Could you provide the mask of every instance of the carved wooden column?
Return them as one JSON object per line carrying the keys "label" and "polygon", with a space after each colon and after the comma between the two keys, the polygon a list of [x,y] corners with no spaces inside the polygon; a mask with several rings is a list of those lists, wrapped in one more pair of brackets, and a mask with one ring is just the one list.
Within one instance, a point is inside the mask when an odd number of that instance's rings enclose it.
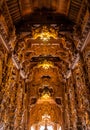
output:
{"label": "carved wooden column", "polygon": [[88,43],[88,44],[82,53],[82,55],[81,59],[83,63],[83,67],[85,75],[85,77],[87,81],[87,85],[89,88],[90,84],[90,43]]}
{"label": "carved wooden column", "polygon": [[12,61],[9,57],[8,60],[7,64],[6,62],[7,66],[6,64],[7,68],[6,67],[7,71],[3,73],[6,73],[5,78],[4,76],[5,80],[3,78],[2,81],[2,88],[1,93],[2,91],[3,97],[1,103],[1,119],[4,123],[5,125],[4,129],[6,130],[7,128],[8,130],[12,128],[13,126],[12,127],[13,123],[13,116],[14,118],[13,111],[13,102],[12,104],[13,100],[13,91],[12,90],[14,86],[15,81],[14,83],[12,72],[13,68]]}
{"label": "carved wooden column", "polygon": [[21,125],[20,122],[21,124],[22,111],[22,106],[23,102],[22,104],[23,96],[23,92],[22,83],[18,81],[18,87],[17,85],[18,88],[17,89],[16,102],[17,103],[15,113],[15,117],[14,128],[17,129],[21,129]]}
{"label": "carved wooden column", "polygon": [[[88,74],[87,76],[87,71],[89,73],[89,69],[88,67],[88,71],[86,67],[87,66],[86,61],[85,63],[84,58],[82,54],[81,57],[80,61],[81,65],[82,79],[84,84],[83,89],[84,89],[83,98],[83,103],[85,116],[86,118],[85,119],[85,123],[86,127],[84,128],[88,129],[88,126],[90,129],[90,116],[89,118],[90,112],[90,87],[89,89],[90,85],[89,78],[90,78]],[[88,59],[88,63],[90,63],[90,59]],[[88,54],[88,51],[87,52]]]}
{"label": "carved wooden column", "polygon": [[89,103],[87,97],[87,92],[86,87],[85,80],[83,72],[83,70],[81,62],[79,62],[78,65],[74,71],[74,78],[76,83],[76,87],[77,99],[77,110],[78,116],[77,129],[79,129],[83,130],[87,128],[86,125],[87,125],[86,122],[86,115],[87,111],[89,108]]}
{"label": "carved wooden column", "polygon": [[73,75],[68,79],[67,83],[68,87],[68,90],[69,101],[70,105],[69,103],[70,111],[70,129],[72,130],[76,130],[77,128],[76,129],[77,117],[76,106],[75,95],[74,90],[74,86]]}
{"label": "carved wooden column", "polygon": [[[1,86],[3,75],[3,61],[4,55],[2,51],[0,49],[0,84]],[[0,47],[1,47],[1,46],[0,45]]]}
{"label": "carved wooden column", "polygon": [[64,101],[64,118],[65,126],[65,130],[68,130],[70,127],[70,116],[68,102],[68,89],[66,84],[65,88]]}
{"label": "carved wooden column", "polygon": [[27,126],[28,113],[28,92],[25,87],[27,87],[27,85],[24,80],[22,82],[23,84],[22,88],[23,86],[23,97],[22,101],[23,99],[22,105],[23,103],[22,108],[22,113],[21,122],[22,130],[27,130],[28,124]]}
{"label": "carved wooden column", "polygon": [[90,57],[89,59],[90,55],[90,45],[88,45],[85,49],[82,54],[81,61],[83,69],[83,74],[85,78],[86,89],[85,87],[86,91],[86,97],[87,97],[86,101],[87,101],[89,106],[87,110],[87,106],[86,108],[86,121],[87,119],[86,123],[87,129],[88,130],[90,129],[90,115],[89,117],[90,113]]}
{"label": "carved wooden column", "polygon": [[[7,65],[7,60],[8,58],[7,57],[9,56],[5,55],[5,51],[3,47],[3,46],[0,45],[0,57],[1,61],[0,59],[1,63],[1,67],[0,65],[1,70],[0,73],[2,76],[1,77],[0,90],[0,121],[1,125],[3,123],[3,127],[5,125],[4,122],[4,113],[5,105],[4,105],[6,101],[4,98],[4,96],[6,89],[5,91],[6,86],[5,88],[6,83],[7,82],[5,82],[7,78],[6,79],[7,73],[7,68],[6,63]],[[5,98],[6,98],[6,97],[5,96]],[[2,123],[1,123],[1,122],[2,122]]]}

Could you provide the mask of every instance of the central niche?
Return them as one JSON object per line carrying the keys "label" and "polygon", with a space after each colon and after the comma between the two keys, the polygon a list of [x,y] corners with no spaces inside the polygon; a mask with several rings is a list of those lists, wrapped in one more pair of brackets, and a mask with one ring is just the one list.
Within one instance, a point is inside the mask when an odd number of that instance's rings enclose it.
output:
{"label": "central niche", "polygon": [[[37,126],[38,129],[41,130],[54,130],[54,125],[51,121],[50,123],[50,116],[46,114],[45,113],[42,117],[42,122],[39,122]],[[31,127],[31,130],[34,130],[35,125]]]}
{"label": "central niche", "polygon": [[44,100],[44,102],[42,101],[39,101],[41,100],[43,99],[39,99],[35,105],[30,109],[29,118],[29,123],[28,121],[29,126],[29,130],[61,130],[62,124],[62,117],[61,108],[57,105],[56,105],[54,101],[51,101],[54,99],[50,99],[49,102]]}

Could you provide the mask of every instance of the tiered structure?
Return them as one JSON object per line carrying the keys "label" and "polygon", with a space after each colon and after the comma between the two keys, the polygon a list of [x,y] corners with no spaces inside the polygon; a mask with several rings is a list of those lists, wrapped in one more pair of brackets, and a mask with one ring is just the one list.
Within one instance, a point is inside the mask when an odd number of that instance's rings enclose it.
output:
{"label": "tiered structure", "polygon": [[47,0],[49,1],[44,0],[39,2],[38,0],[33,1],[31,0],[21,1],[23,0],[1,0],[0,3],[0,130],[90,130],[90,5],[88,0],[69,0],[65,1],[61,0]]}

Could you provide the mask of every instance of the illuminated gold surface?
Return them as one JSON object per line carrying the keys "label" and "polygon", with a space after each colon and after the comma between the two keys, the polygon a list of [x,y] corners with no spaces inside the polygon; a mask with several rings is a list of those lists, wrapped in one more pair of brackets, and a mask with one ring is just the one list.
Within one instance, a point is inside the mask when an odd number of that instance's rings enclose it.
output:
{"label": "illuminated gold surface", "polygon": [[[27,0],[25,1],[21,0],[21,7],[23,7],[21,12],[19,6],[18,1],[2,0],[2,2],[0,1],[1,8],[0,9],[1,16],[0,19],[0,35],[7,46],[8,44],[7,40],[9,39],[10,41],[9,43],[14,45],[15,52],[6,51],[5,44],[3,45],[1,38],[0,41],[0,128],[6,130],[25,130],[23,129],[30,130],[30,125],[37,124],[42,122],[42,116],[49,115],[52,125],[57,123],[62,126],[63,126],[62,130],[69,129],[81,129],[90,129],[90,113],[89,92],[90,70],[90,38],[89,34],[87,40],[87,33],[89,33],[88,29],[90,21],[87,15],[88,9],[86,5],[89,3],[82,1],[73,1],[67,0],[67,2],[60,0],[54,0],[49,3],[45,0],[39,2],[38,0],[31,2],[31,0]],[[16,28],[11,28],[16,25],[11,26],[12,21],[11,17],[13,17],[13,21],[15,20],[17,21],[21,19],[21,15],[28,14],[35,10],[36,6],[40,8],[49,5],[52,9],[56,8],[56,12],[63,14],[67,14],[64,12],[67,12],[69,18],[77,21],[76,26],[74,28],[75,33],[67,32],[58,32],[62,34],[62,38],[58,39],[57,32],[54,27],[45,26],[41,26],[33,29],[32,34],[29,36],[22,37],[21,33],[17,34],[17,31],[12,38],[12,30]],[[80,55],[80,59],[73,70],[71,70],[71,76],[66,80],[66,73],[70,68],[73,62],[74,56],[77,51],[74,45],[82,47],[83,44],[86,43],[84,50]],[[27,75],[27,79],[23,80],[22,76],[20,75],[20,71],[14,66],[11,57],[14,52],[19,59],[20,69],[24,70]],[[39,61],[35,62],[31,62],[31,58],[35,57],[39,58],[41,56],[45,57],[50,55],[53,57],[57,57],[61,60],[57,62],[53,61],[52,62],[48,61],[39,62]],[[39,91],[41,87],[43,90],[46,85],[50,91],[52,87],[53,92],[48,92],[44,93]],[[61,98],[61,104],[59,105],[57,104],[56,99]],[[12,15],[10,18],[10,13],[7,7],[9,5]],[[13,44],[11,39],[15,38],[17,37],[16,41]],[[70,3],[70,8],[66,9],[67,3]],[[80,6],[80,11],[77,11],[77,4],[79,8]],[[84,39],[83,43],[79,41],[82,41],[82,35]],[[74,35],[78,39],[76,40],[74,39]],[[43,15],[41,11],[39,15]],[[8,5],[4,3],[7,1]],[[60,27],[64,26],[62,23]],[[51,43],[48,41],[51,40]],[[19,11],[16,13],[14,12]],[[55,18],[54,16],[51,17]],[[13,11],[12,7],[13,5]],[[81,52],[81,50],[78,51]]]}
{"label": "illuminated gold surface", "polygon": [[55,39],[59,38],[58,37],[58,32],[53,28],[52,27],[48,28],[47,26],[42,26],[44,27],[40,27],[34,30],[32,30],[32,35],[34,40],[35,39],[40,38],[41,40],[46,41],[50,40],[51,37]]}
{"label": "illuminated gold surface", "polygon": [[56,122],[60,124],[61,124],[61,109],[53,103],[52,105],[50,102],[43,101],[45,102],[40,103],[42,104],[37,104],[33,107],[32,108],[30,112],[30,117],[31,117],[29,121],[30,125],[35,124],[35,122],[36,122],[39,121],[37,122],[42,122],[42,116],[47,115],[51,116],[50,117],[51,122]]}
{"label": "illuminated gold surface", "polygon": [[45,94],[40,98],[46,99],[46,100],[50,97],[49,94],[45,93],[47,94]]}
{"label": "illuminated gold surface", "polygon": [[39,69],[41,67],[44,69],[50,69],[48,68],[53,67],[53,63],[49,61],[45,60],[43,63],[39,63],[38,65]]}

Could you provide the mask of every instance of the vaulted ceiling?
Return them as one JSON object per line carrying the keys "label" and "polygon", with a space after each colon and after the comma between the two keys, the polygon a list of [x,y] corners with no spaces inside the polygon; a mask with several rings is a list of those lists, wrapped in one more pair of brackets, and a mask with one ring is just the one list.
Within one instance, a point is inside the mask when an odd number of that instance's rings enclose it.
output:
{"label": "vaulted ceiling", "polygon": [[[89,2],[84,0],[41,0],[43,1],[35,0],[24,0],[26,1],[20,0],[6,0],[9,11],[14,23],[17,23],[18,22],[25,17],[33,13],[37,13],[40,12],[39,15],[40,13],[39,18],[41,14],[42,15],[43,12],[46,12],[48,21],[52,17],[51,15],[50,17],[51,13],[64,15],[65,16],[67,17],[74,22],[78,22],[78,20],[79,16],[82,11],[82,7],[85,11],[86,9],[86,5],[87,3],[89,7]],[[46,17],[45,14],[43,18]]]}
{"label": "vaulted ceiling", "polygon": [[[89,43],[90,37],[89,39],[90,33],[89,31],[90,27],[90,17],[89,19],[90,14],[89,12],[90,4],[88,0],[5,0],[1,0],[0,5],[2,14],[4,18],[1,17],[1,40],[10,56],[11,60],[13,64],[18,72],[17,73],[21,76],[18,80],[18,86],[21,84],[26,87],[24,91],[27,96],[26,101],[28,110],[30,111],[30,115],[28,117],[28,125],[29,129],[36,122],[42,122],[42,115],[47,114],[51,117],[51,122],[57,122],[60,126],[63,123],[62,118],[62,111],[64,103],[65,97],[65,90],[66,92],[65,85],[69,83],[68,79],[73,73],[73,71],[78,64],[81,54],[84,48]],[[3,37],[6,41],[4,43]],[[37,115],[39,111],[39,116]]]}

